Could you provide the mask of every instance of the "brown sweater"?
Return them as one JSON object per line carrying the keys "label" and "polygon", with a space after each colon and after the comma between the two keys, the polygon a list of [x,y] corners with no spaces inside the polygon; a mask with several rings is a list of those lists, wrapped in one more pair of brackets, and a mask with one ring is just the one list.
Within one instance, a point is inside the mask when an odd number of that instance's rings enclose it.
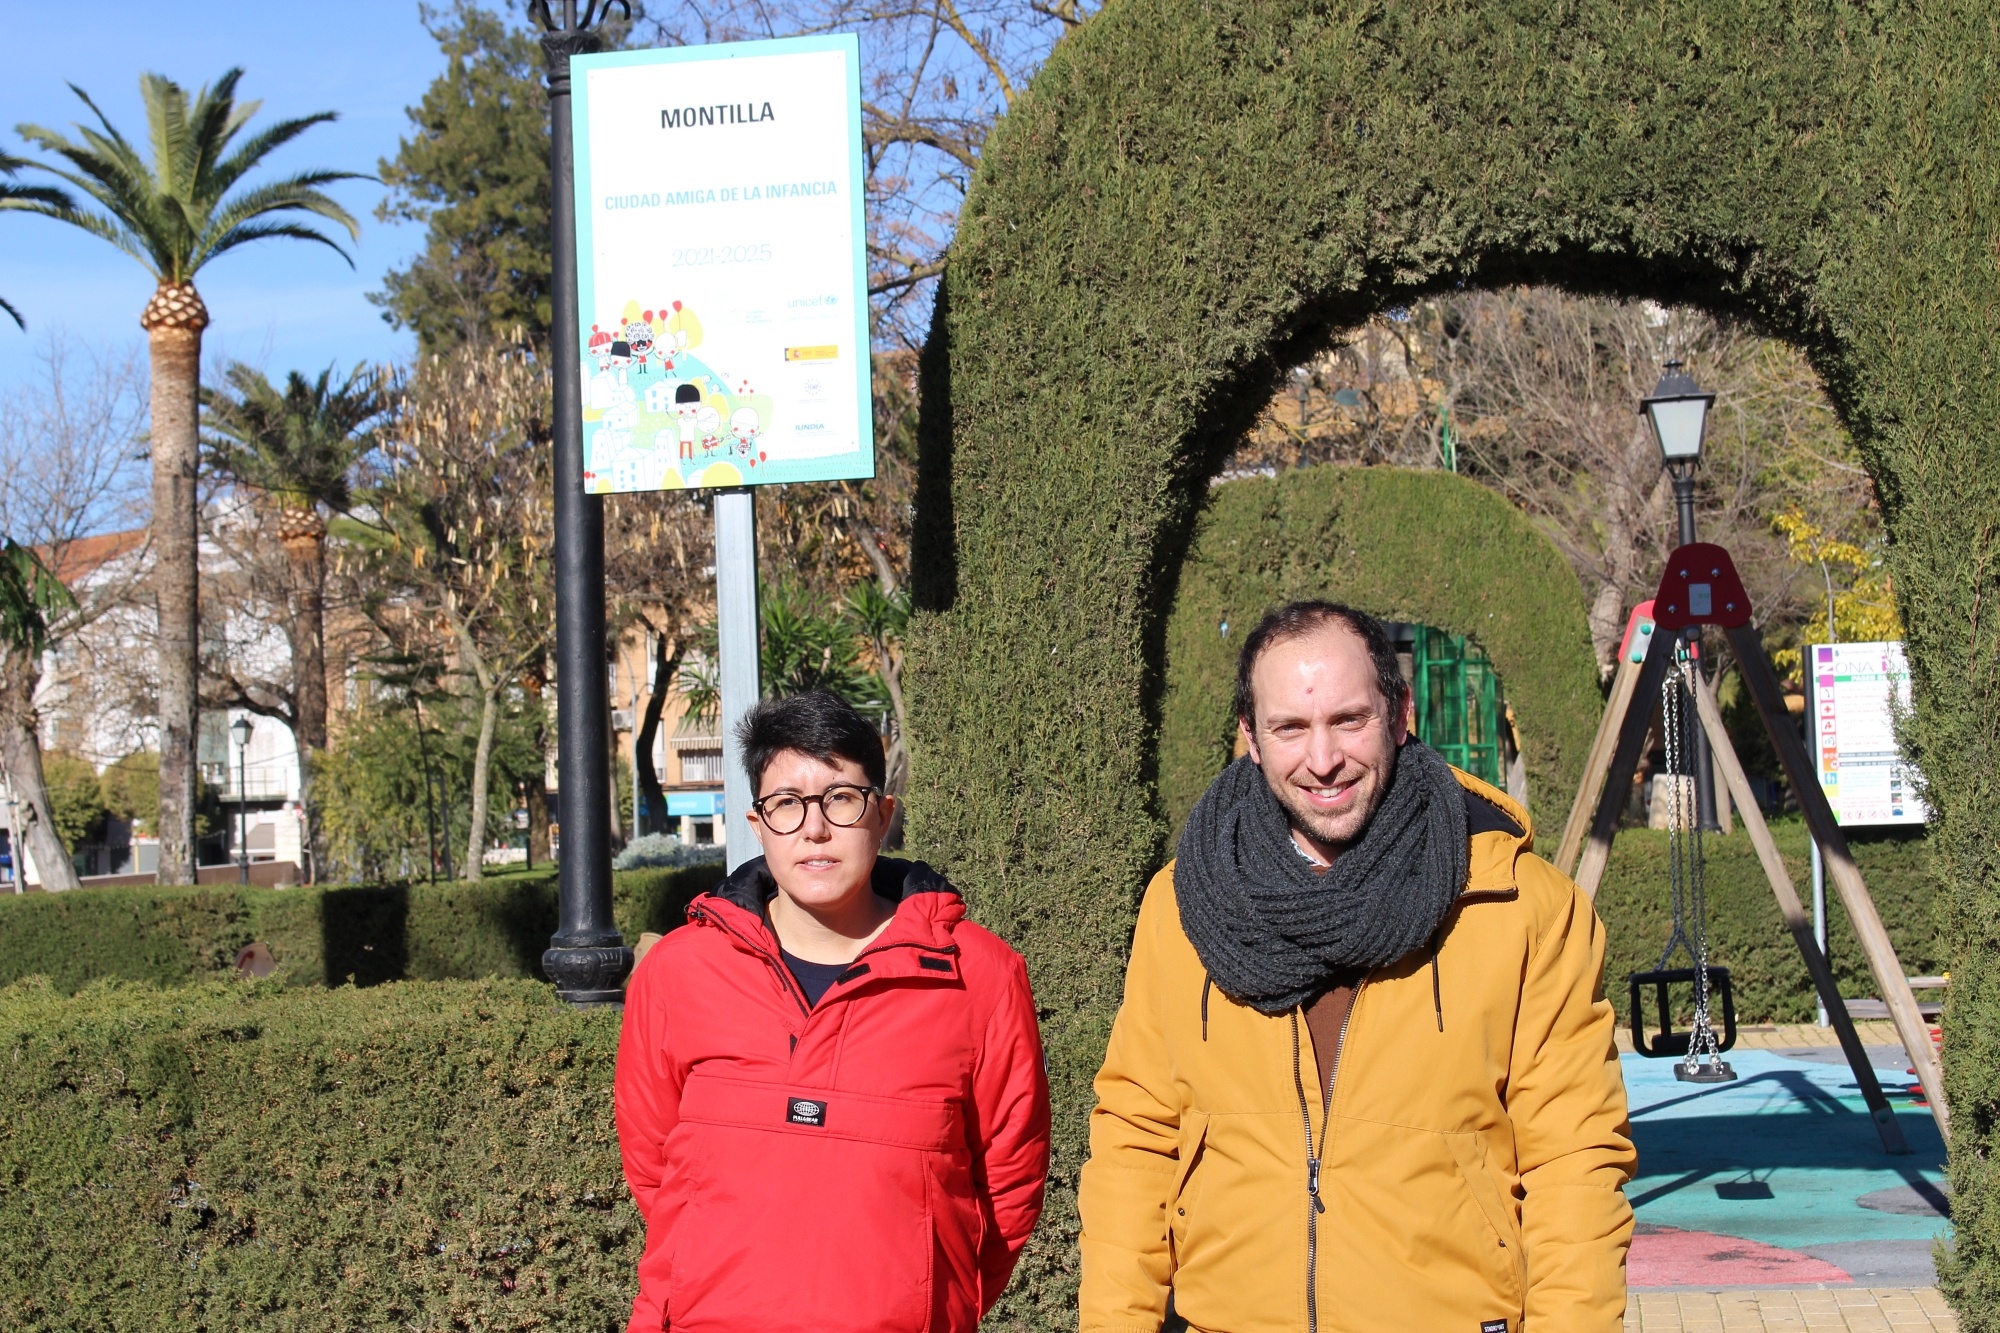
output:
{"label": "brown sweater", "polygon": [[1322,1102],[1330,1103],[1331,1092],[1337,1069],[1339,1047],[1343,1028],[1357,990],[1355,985],[1339,985],[1328,989],[1306,1006],[1306,1017],[1316,1059],[1322,1078]]}

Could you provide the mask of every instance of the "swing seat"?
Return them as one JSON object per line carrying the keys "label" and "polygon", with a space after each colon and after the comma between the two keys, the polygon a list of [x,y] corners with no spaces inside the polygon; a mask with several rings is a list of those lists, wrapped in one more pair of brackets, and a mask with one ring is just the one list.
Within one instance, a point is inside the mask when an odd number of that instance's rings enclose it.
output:
{"label": "swing seat", "polygon": [[[1669,987],[1678,984],[1693,985],[1697,975],[1692,967],[1634,973],[1629,976],[1629,1015],[1635,1052],[1650,1058],[1679,1058],[1687,1055],[1692,1033],[1673,1030]],[[1729,969],[1713,965],[1707,969],[1712,1015],[1719,1003],[1722,1023],[1716,1051],[1732,1049],[1738,1036]],[[1658,1032],[1648,1035],[1643,993],[1650,987],[1654,993]],[[1715,1082],[1733,1078],[1734,1074],[1717,1076]]]}

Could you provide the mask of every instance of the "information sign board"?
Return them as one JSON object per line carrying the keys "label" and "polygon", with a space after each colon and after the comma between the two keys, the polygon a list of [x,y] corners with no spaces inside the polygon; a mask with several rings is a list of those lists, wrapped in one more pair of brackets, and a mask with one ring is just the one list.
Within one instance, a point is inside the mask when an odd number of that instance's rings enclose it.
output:
{"label": "information sign board", "polygon": [[874,475],[857,40],[841,35],[586,55],[571,60],[586,490],[596,493],[798,482]]}
{"label": "information sign board", "polygon": [[1811,731],[1820,781],[1838,822],[1844,826],[1925,824],[1929,814],[1913,787],[1914,770],[1905,762],[1894,735],[1893,709],[1909,708],[1909,675],[1902,643],[1895,640],[1812,645],[1807,648],[1811,665]]}

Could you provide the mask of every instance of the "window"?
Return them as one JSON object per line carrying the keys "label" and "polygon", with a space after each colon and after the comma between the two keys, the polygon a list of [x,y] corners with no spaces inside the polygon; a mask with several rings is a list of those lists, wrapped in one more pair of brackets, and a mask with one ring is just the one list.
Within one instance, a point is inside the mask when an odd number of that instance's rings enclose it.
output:
{"label": "window", "polygon": [[681,779],[682,784],[717,783],[724,781],[724,773],[722,753],[720,749],[708,750],[684,750],[680,751]]}

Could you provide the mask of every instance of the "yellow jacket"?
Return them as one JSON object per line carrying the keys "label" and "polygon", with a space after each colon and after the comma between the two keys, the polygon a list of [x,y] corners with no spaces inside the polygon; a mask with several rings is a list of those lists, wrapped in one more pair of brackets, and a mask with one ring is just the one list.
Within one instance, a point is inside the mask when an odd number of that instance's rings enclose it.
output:
{"label": "yellow jacket", "polygon": [[[1317,1090],[1325,1087],[1302,1013],[1268,1017],[1205,986],[1206,972],[1180,926],[1171,863],[1151,881],[1139,915],[1124,996],[1101,1071],[1081,1187],[1082,1333],[1156,1333],[1173,1296],[1175,1312],[1202,1333],[1613,1333],[1621,1327],[1632,1213],[1622,1191],[1635,1166],[1610,1009],[1603,992],[1604,929],[1581,891],[1535,855],[1526,811],[1494,788],[1460,772],[1472,833],[1469,883],[1446,921],[1435,960],[1421,953],[1370,974],[1356,995],[1338,1051],[1329,1119]],[[1308,1189],[1312,1154],[1318,1153],[1317,1203]]]}

